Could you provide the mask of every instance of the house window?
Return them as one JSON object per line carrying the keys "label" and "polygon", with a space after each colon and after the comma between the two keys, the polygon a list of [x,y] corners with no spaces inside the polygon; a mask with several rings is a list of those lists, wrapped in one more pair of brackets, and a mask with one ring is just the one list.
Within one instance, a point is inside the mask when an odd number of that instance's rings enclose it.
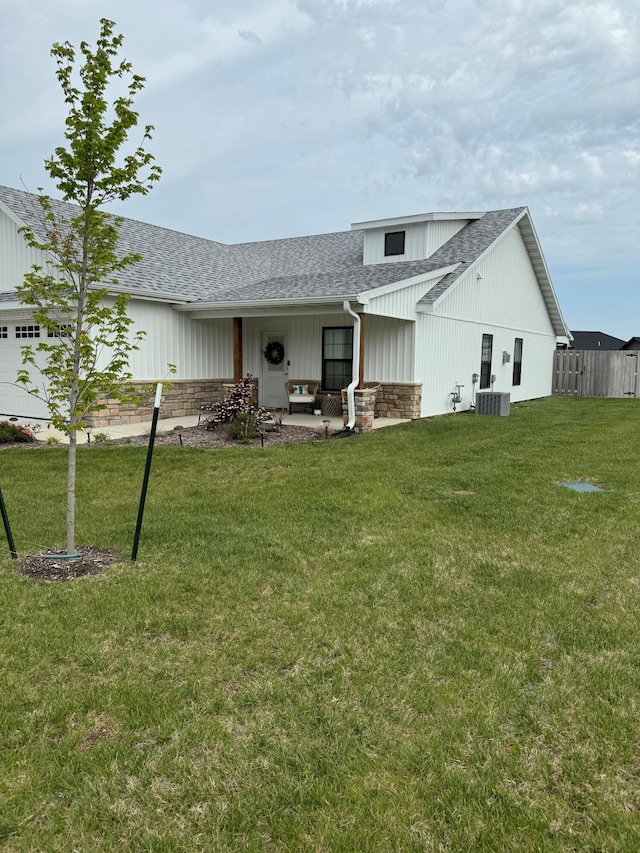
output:
{"label": "house window", "polygon": [[512,383],[515,387],[521,384],[522,357],[523,345],[523,339],[517,338],[515,339],[514,348],[513,373]]}
{"label": "house window", "polygon": [[58,324],[55,330],[49,330],[47,334],[49,338],[59,337],[70,337],[72,330],[72,326],[69,324]]}
{"label": "house window", "polygon": [[21,326],[16,326],[15,330],[15,334],[17,339],[31,338],[40,338],[40,329],[39,325],[23,325]]}
{"label": "house window", "polygon": [[492,357],[493,335],[487,334],[483,334],[482,341],[481,367],[480,376],[480,389],[485,389],[491,387],[491,373]]}
{"label": "house window", "polygon": [[338,391],[347,386],[352,380],[353,342],[353,327],[323,327],[322,387],[328,391]]}
{"label": "house window", "polygon": [[390,232],[385,234],[385,244],[384,253],[385,257],[405,254],[405,231],[399,231],[397,232]]}
{"label": "house window", "polygon": [[8,337],[8,327],[6,326],[0,326],[0,339],[7,339]]}

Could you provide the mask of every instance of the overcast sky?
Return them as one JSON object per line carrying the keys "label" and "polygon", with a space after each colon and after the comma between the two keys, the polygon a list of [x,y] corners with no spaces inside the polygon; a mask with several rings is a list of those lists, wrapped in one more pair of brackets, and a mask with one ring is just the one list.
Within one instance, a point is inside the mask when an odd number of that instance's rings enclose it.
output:
{"label": "overcast sky", "polygon": [[356,221],[437,211],[529,206],[566,321],[572,329],[599,330],[626,339],[640,332],[640,11],[637,0],[195,0],[0,0],[0,184],[36,191],[40,185],[55,194],[42,163],[63,140],[65,109],[49,52],[53,41],[96,42],[100,17],[110,17],[125,36],[123,54],[148,81],[137,103],[141,121],[156,126],[151,149],[164,175],[149,196],[126,203],[119,211],[130,217],[229,243],[344,230]]}

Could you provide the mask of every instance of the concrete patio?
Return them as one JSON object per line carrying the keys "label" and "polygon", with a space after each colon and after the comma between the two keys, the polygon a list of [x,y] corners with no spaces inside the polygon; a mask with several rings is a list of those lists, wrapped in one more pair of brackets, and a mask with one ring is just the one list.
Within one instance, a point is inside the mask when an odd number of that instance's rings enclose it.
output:
{"label": "concrete patio", "polygon": [[[342,417],[325,418],[308,414],[285,414],[282,421],[284,425],[304,426],[312,429],[321,429],[323,420],[330,420],[329,431],[334,432],[343,429],[343,421]],[[132,424],[118,424],[95,428],[91,434],[104,433],[114,440],[131,436],[149,434],[151,429],[151,421]],[[23,418],[18,418],[15,422],[25,426],[34,425],[39,425],[40,429],[37,433],[37,438],[41,441],[45,441],[50,437],[56,438],[63,443],[68,443],[68,439],[64,434],[50,426],[46,420]],[[166,433],[172,431],[176,426],[191,427],[198,425],[198,415],[164,419],[160,418],[157,427],[158,433]],[[406,419],[386,418],[375,418],[373,426],[374,430],[407,422]],[[78,444],[86,444],[89,436],[84,432],[78,434]],[[6,419],[3,415],[0,419]]]}

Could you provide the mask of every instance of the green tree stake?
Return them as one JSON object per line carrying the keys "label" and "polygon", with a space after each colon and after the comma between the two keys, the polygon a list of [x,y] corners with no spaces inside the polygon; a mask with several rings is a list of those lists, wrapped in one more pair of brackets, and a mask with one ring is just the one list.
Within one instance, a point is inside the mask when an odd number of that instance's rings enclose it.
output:
{"label": "green tree stake", "polygon": [[4,499],[0,488],[0,509],[9,547],[10,552],[12,559],[16,559],[18,557],[13,538],[6,509]]}
{"label": "green tree stake", "polygon": [[144,475],[135,534],[131,559],[132,563],[136,561],[140,537],[145,504],[155,438],[162,390],[162,383],[158,383],[157,388],[149,442]]}

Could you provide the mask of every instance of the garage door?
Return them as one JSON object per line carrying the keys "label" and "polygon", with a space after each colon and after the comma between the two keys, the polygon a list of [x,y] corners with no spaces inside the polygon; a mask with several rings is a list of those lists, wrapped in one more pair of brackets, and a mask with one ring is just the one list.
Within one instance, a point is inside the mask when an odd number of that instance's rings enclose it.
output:
{"label": "garage door", "polygon": [[[34,341],[40,334],[39,327],[27,321],[18,321],[14,323],[4,323],[0,322],[0,416],[13,416],[39,418],[47,418],[49,414],[45,403],[29,394],[24,388],[14,386],[18,370],[22,368],[21,345]],[[33,380],[37,383],[37,378],[35,374]]]}

